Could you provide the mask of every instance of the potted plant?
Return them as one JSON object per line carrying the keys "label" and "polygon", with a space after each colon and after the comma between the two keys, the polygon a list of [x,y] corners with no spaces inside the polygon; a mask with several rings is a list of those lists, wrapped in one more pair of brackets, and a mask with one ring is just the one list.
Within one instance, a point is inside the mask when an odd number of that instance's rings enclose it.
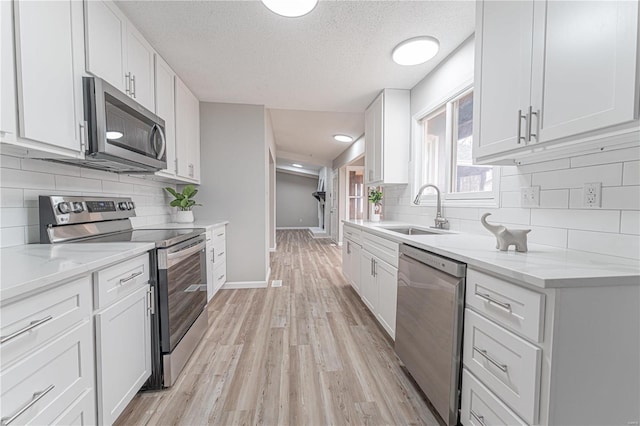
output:
{"label": "potted plant", "polygon": [[194,221],[194,218],[192,208],[195,206],[202,206],[192,198],[197,194],[198,190],[192,185],[186,185],[181,192],[178,192],[174,189],[170,187],[166,187],[165,190],[171,194],[175,199],[170,202],[170,206],[178,208],[175,218],[175,221],[179,223],[189,223]]}
{"label": "potted plant", "polygon": [[380,221],[380,216],[382,209],[381,200],[383,199],[383,195],[382,191],[375,188],[370,188],[368,198],[369,202],[372,203],[370,214],[370,221],[375,222]]}

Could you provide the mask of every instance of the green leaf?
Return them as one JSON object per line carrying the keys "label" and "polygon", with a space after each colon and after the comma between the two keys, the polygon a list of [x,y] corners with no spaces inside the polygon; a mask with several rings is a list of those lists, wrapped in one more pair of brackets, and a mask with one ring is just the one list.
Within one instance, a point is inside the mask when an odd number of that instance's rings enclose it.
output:
{"label": "green leaf", "polygon": [[186,185],[183,189],[182,194],[187,198],[191,198],[197,191],[193,185]]}
{"label": "green leaf", "polygon": [[176,200],[178,199],[174,200],[170,202],[170,206],[175,207],[179,207],[180,205],[180,200]]}
{"label": "green leaf", "polygon": [[170,187],[166,187],[165,190],[175,197],[178,198],[178,194],[179,195],[174,189]]}

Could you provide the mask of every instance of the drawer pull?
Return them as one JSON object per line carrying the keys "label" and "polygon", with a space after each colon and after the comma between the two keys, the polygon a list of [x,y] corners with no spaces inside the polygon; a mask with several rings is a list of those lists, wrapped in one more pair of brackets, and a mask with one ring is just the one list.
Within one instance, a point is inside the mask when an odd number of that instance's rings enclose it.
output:
{"label": "drawer pull", "polygon": [[45,390],[34,393],[32,399],[25,405],[14,414],[9,417],[5,417],[0,420],[1,425],[4,426],[9,425],[41,399],[48,393],[56,387],[53,385],[49,385]]}
{"label": "drawer pull", "polygon": [[506,373],[507,372],[508,366],[504,364],[501,364],[490,356],[487,352],[486,350],[478,348],[477,346],[473,346],[473,349],[478,352],[486,359],[492,364],[498,368],[502,371]]}
{"label": "drawer pull", "polygon": [[475,420],[482,426],[486,426],[486,424],[484,421],[484,417],[476,413],[472,410],[470,410],[470,413]]}
{"label": "drawer pull", "polygon": [[8,335],[0,337],[0,343],[4,343],[13,339],[53,319],[54,318],[50,315],[46,317],[39,320],[34,320],[27,326],[22,329]]}
{"label": "drawer pull", "polygon": [[480,293],[476,291],[475,295],[483,299],[487,302],[496,306],[504,310],[509,313],[512,313],[511,306],[511,304],[507,303],[501,302],[493,298],[488,294],[484,293]]}
{"label": "drawer pull", "polygon": [[125,283],[130,281],[139,276],[143,274],[143,272],[139,272],[131,274],[129,277],[128,277],[120,279],[120,285],[124,285]]}
{"label": "drawer pull", "polygon": [[225,235],[224,233],[219,233],[221,234],[217,234],[217,237],[221,237]]}
{"label": "drawer pull", "polygon": [[218,252],[218,257],[223,256],[225,252],[220,252],[219,254]]}
{"label": "drawer pull", "polygon": [[225,275],[224,274],[220,276],[219,275],[218,280],[219,280],[223,278],[224,278]]}

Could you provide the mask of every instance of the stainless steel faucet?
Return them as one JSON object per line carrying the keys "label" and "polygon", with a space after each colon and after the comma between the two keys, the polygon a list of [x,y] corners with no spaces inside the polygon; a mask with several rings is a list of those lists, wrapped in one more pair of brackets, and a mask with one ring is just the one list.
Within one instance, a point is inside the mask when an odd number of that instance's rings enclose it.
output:
{"label": "stainless steel faucet", "polygon": [[432,188],[436,191],[437,197],[437,210],[436,217],[434,220],[435,224],[434,228],[441,229],[449,229],[449,221],[444,217],[442,215],[441,194],[439,189],[436,185],[430,184],[425,184],[419,188],[418,194],[414,200],[414,205],[420,205],[420,198],[423,192],[427,188]]}

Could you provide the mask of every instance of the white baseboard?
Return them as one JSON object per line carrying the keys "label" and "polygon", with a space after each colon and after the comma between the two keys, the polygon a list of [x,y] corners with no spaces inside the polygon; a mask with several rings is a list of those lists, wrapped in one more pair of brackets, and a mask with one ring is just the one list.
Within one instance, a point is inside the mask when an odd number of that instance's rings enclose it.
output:
{"label": "white baseboard", "polygon": [[310,229],[310,227],[308,226],[304,226],[302,227],[276,227],[276,230],[303,230]]}
{"label": "white baseboard", "polygon": [[271,268],[269,268],[267,272],[265,281],[255,281],[233,282],[227,282],[220,288],[225,289],[243,289],[260,288],[264,288],[268,287],[269,279],[270,281]]}

